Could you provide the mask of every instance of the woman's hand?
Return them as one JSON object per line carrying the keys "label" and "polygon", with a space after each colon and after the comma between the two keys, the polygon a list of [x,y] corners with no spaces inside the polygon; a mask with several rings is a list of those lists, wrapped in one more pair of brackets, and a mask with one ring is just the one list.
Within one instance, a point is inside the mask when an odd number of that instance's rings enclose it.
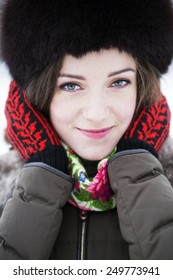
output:
{"label": "woman's hand", "polygon": [[[119,146],[121,145],[121,149],[128,149],[125,144],[123,148],[123,142],[133,141],[133,148],[140,149],[143,145],[143,149],[146,143],[147,151],[150,145],[150,150],[158,152],[166,139],[169,133],[170,121],[170,110],[166,99],[162,94],[161,98],[152,106],[149,106],[143,109],[138,116],[134,119],[126,132],[123,137]],[[142,145],[141,141],[144,143]],[[130,147],[130,143],[128,146]]]}
{"label": "woman's hand", "polygon": [[25,96],[25,93],[17,85],[13,80],[10,86],[9,94],[7,99],[6,104],[5,112],[7,120],[7,125],[6,134],[8,138],[14,147],[14,148],[18,150],[22,158],[26,159],[28,163],[29,162],[43,162],[49,165],[66,173],[67,169],[67,158],[66,153],[62,145],[61,145],[57,135],[53,128],[44,116],[33,107],[28,101]]}

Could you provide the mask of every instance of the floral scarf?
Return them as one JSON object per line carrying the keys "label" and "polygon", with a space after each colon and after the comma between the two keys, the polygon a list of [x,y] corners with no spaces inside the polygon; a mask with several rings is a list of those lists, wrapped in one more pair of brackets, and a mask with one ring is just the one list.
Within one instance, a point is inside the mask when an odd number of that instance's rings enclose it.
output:
{"label": "floral scarf", "polygon": [[85,210],[100,211],[104,211],[115,208],[116,204],[116,198],[110,187],[107,174],[107,161],[116,153],[116,148],[106,157],[99,162],[97,168],[98,172],[94,178],[89,178],[85,169],[77,155],[69,148],[63,144],[66,151],[69,163],[68,167],[69,169],[69,173],[75,181],[73,190],[72,190],[70,199],[69,200],[70,203],[79,208]]}

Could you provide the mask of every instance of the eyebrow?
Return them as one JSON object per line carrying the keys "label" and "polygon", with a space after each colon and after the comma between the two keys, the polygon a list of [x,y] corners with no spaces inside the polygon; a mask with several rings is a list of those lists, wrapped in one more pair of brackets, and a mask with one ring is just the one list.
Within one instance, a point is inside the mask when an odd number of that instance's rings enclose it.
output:
{"label": "eyebrow", "polygon": [[127,68],[123,69],[113,72],[108,75],[108,78],[125,72],[130,72],[130,71],[135,73],[136,71],[132,68]]}
{"label": "eyebrow", "polygon": [[82,76],[71,74],[62,74],[60,73],[58,77],[64,77],[77,79],[82,80],[87,80]]}
{"label": "eyebrow", "polygon": [[[82,80],[86,80],[86,78],[82,76],[78,75],[70,74],[60,73],[58,77],[64,77],[77,79]],[[108,75],[108,78],[122,73],[132,71],[130,72],[134,72],[136,71],[132,68],[126,68],[124,69],[123,69],[113,72]]]}

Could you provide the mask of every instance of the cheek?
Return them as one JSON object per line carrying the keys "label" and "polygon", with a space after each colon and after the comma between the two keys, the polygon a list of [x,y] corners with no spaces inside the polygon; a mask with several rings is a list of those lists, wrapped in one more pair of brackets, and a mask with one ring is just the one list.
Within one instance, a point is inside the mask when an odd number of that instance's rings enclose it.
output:
{"label": "cheek", "polygon": [[128,98],[122,102],[117,103],[119,104],[119,105],[117,109],[118,113],[118,118],[120,123],[126,125],[127,127],[130,123],[133,117],[135,111],[136,105],[136,96],[133,96],[133,98]]}
{"label": "cheek", "polygon": [[64,124],[65,119],[67,114],[65,114],[65,111],[62,106],[60,106],[55,102],[53,100],[50,106],[50,119],[53,126],[57,133],[59,134],[62,129],[62,127]]}
{"label": "cheek", "polygon": [[122,119],[128,123],[130,123],[130,122],[133,117],[135,110],[135,104],[132,106],[128,105],[130,106],[126,106],[125,105],[124,110],[121,111],[122,117]]}
{"label": "cheek", "polygon": [[53,99],[50,106],[50,117],[51,121],[54,126],[54,127],[61,126],[59,125],[67,123],[69,122],[71,118],[71,113],[70,115],[71,110],[68,110],[66,102],[62,102],[60,98],[60,100],[56,100],[59,98],[53,98]]}

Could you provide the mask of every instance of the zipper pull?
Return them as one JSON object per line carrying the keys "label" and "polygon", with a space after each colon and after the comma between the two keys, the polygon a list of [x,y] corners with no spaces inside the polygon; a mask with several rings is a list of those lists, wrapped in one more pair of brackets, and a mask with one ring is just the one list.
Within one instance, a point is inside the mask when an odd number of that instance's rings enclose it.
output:
{"label": "zipper pull", "polygon": [[88,216],[88,215],[87,211],[83,210],[80,210],[80,211],[79,215],[82,221],[86,221],[86,220]]}

